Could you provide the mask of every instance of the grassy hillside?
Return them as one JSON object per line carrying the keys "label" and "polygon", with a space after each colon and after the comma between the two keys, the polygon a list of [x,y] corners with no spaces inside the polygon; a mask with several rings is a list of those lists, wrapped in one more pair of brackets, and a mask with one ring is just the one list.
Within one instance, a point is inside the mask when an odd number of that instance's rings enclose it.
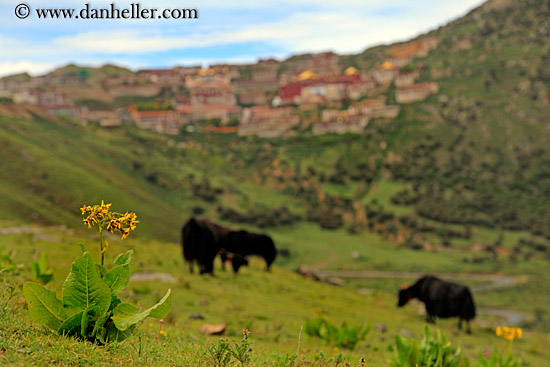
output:
{"label": "grassy hillside", "polygon": [[[203,277],[184,272],[180,248],[175,244],[129,238],[125,242],[111,238],[106,263],[111,263],[116,254],[130,248],[135,250],[134,273],[151,274],[158,272],[172,274],[177,283],[163,283],[159,281],[131,281],[128,289],[121,296],[124,300],[144,306],[152,304],[170,287],[174,293],[172,308],[163,327],[166,333],[157,347],[158,321],[146,321],[130,339],[119,345],[103,348],[53,335],[30,321],[24,308],[19,285],[30,276],[28,260],[44,252],[48,254],[54,273],[54,281],[50,287],[59,291],[72,259],[81,253],[76,243],[82,241],[98,259],[97,240],[87,236],[75,236],[72,231],[45,228],[26,235],[8,235],[0,237],[0,249],[16,249],[15,263],[23,262],[24,266],[19,276],[9,273],[4,274],[6,281],[16,285],[15,297],[8,301],[6,310],[3,296],[0,346],[3,363],[11,365],[105,365],[210,365],[207,346],[218,341],[221,337],[204,335],[199,328],[204,324],[227,324],[227,337],[235,343],[240,342],[242,328],[251,331],[252,353],[252,365],[282,366],[285,355],[298,354],[297,365],[331,366],[348,364],[356,366],[360,358],[364,358],[367,366],[389,366],[388,362],[394,355],[392,344],[395,335],[401,334],[418,339],[422,334],[425,323],[416,303],[397,310],[395,293],[375,288],[365,295],[346,287],[337,287],[307,279],[276,266],[271,273],[264,272],[261,261],[254,261],[236,277],[217,268],[215,277]],[[505,341],[493,334],[499,320],[489,316],[480,316],[471,335],[457,332],[455,320],[440,320],[434,330],[441,329],[455,346],[462,346],[465,356],[472,358],[479,352],[490,353],[494,347],[502,351],[507,347]],[[366,325],[372,327],[367,337],[351,351],[336,347],[300,331],[306,321],[320,316],[339,326],[345,320],[351,325]],[[541,366],[549,356],[544,344],[547,334],[535,331],[526,331],[524,337],[513,344],[513,354],[532,366]],[[198,313],[205,317],[204,321],[190,319],[190,315]],[[7,286],[5,282],[1,286],[4,293]]]}
{"label": "grassy hillside", "polygon": [[[412,184],[403,194],[421,216],[442,221],[465,224],[479,224],[494,228],[525,229],[536,235],[550,236],[547,224],[550,176],[549,168],[550,154],[547,142],[550,137],[548,121],[550,84],[547,65],[550,42],[548,21],[550,10],[547,1],[532,0],[519,2],[507,1],[490,1],[466,16],[430,33],[441,37],[441,44],[425,58],[416,61],[423,68],[420,79],[436,81],[440,86],[440,93],[424,102],[412,104],[405,107],[400,118],[389,130],[387,138],[391,140],[386,161],[387,173],[395,180]],[[379,49],[370,49],[361,54],[342,59],[344,63],[381,62],[387,55]]]}
{"label": "grassy hillside", "polygon": [[[226,155],[222,147],[211,146],[205,149],[201,142],[179,143],[170,138],[132,129],[110,132],[39,118],[30,120],[0,115],[0,158],[3,162],[0,177],[0,218],[14,222],[33,222],[77,226],[81,220],[74,209],[88,203],[116,201],[120,206],[139,213],[145,224],[140,231],[142,235],[159,237],[176,240],[183,221],[194,211],[198,213],[216,213],[216,202],[233,203],[242,207],[255,207],[261,205],[298,207],[292,199],[257,185],[241,186],[241,178],[247,176],[247,169],[238,157]],[[227,161],[244,167],[238,172],[228,166]]]}
{"label": "grassy hillside", "polygon": [[[512,282],[506,286],[473,292],[480,311],[471,336],[456,332],[454,320],[438,322],[438,326],[471,360],[480,349],[484,354],[509,348],[529,366],[542,366],[550,358],[547,347],[550,329],[550,274],[547,269],[550,258],[550,183],[549,114],[550,6],[547,1],[491,1],[467,15],[431,33],[442,38],[441,45],[422,60],[421,80],[436,80],[441,91],[424,102],[402,106],[401,114],[393,121],[373,120],[362,135],[312,137],[307,128],[290,138],[265,140],[232,135],[199,133],[163,136],[126,126],[117,130],[105,130],[49,117],[31,108],[0,101],[0,232],[1,269],[13,251],[14,262],[23,264],[20,274],[1,272],[0,365],[208,365],[207,346],[220,340],[199,332],[202,322],[188,318],[192,313],[201,313],[208,323],[227,323],[227,335],[237,343],[243,328],[251,330],[253,365],[292,365],[283,359],[297,353],[299,365],[321,366],[356,365],[362,356],[368,366],[390,366],[394,336],[402,333],[418,340],[425,324],[417,303],[397,310],[395,292],[402,283],[414,281],[421,273],[436,273],[480,289],[496,277]],[[174,302],[166,324],[167,336],[156,346],[157,324],[144,323],[133,338],[119,346],[99,347],[53,336],[29,321],[19,286],[30,277],[30,261],[47,252],[56,277],[51,287],[59,291],[72,259],[79,254],[78,242],[82,241],[97,255],[94,239],[84,227],[78,207],[103,201],[113,204],[112,210],[136,212],[141,223],[127,242],[109,238],[108,259],[130,247],[137,253],[133,271],[170,273],[178,282],[133,281],[123,297],[142,306],[154,303],[169,286],[174,289]],[[216,270],[217,277],[201,277],[184,272],[178,242],[181,225],[190,215],[203,216],[230,226],[268,233],[289,256],[279,256],[272,274],[261,271],[262,263],[256,260],[237,277]],[[299,332],[307,320],[321,315],[335,324],[370,325],[372,330],[354,351],[345,351]],[[369,71],[388,57],[386,45],[341,58],[343,64]],[[346,287],[336,287],[302,278],[291,271],[301,265],[340,278]],[[496,326],[507,323],[517,315],[525,337],[511,345],[494,335]],[[107,75],[130,72],[109,65],[96,72]],[[73,65],[58,73],[80,70]],[[5,301],[12,287],[16,296]]]}

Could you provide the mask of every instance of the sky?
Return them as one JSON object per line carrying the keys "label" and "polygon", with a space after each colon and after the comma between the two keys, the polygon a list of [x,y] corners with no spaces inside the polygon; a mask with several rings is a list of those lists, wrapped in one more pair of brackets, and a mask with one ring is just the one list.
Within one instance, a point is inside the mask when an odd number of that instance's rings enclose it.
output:
{"label": "sky", "polygon": [[[262,1],[242,0],[210,0],[105,1],[46,0],[0,0],[0,76],[23,72],[39,75],[70,63],[89,66],[99,66],[109,62],[135,70],[145,68],[168,68],[179,65],[205,65],[223,62],[230,63],[250,63],[262,58],[274,57],[281,60],[294,54],[331,51],[341,54],[358,53],[369,47],[409,39],[443,25],[482,4],[483,0],[275,0]],[[39,19],[35,9],[76,9],[77,15],[87,2],[91,8],[108,8],[112,2],[119,9],[129,8],[131,4],[139,4],[141,8],[174,9],[197,9],[198,19]],[[21,20],[15,14],[18,4],[27,4],[31,15]],[[20,15],[26,15],[25,9],[20,10]]]}

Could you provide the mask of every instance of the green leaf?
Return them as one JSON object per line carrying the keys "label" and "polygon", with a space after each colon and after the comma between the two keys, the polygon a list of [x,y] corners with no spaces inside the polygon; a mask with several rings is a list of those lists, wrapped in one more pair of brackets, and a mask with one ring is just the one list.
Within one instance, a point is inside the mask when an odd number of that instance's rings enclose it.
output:
{"label": "green leaf", "polygon": [[119,330],[123,331],[135,325],[148,317],[163,318],[168,312],[171,305],[171,289],[169,289],[164,297],[155,305],[145,311],[141,311],[136,307],[128,303],[122,303],[114,309],[112,318],[116,326]]}
{"label": "green leaf", "polygon": [[149,317],[160,318],[162,318],[166,316],[166,315],[169,311],[170,310],[172,297],[171,296],[171,289],[169,289],[163,298],[155,305],[147,310],[151,310]]}
{"label": "green leaf", "polygon": [[101,329],[104,329],[105,324],[111,315],[111,314],[109,311],[108,313],[98,318],[98,319],[95,323],[93,330],[92,329],[91,337],[95,337],[98,338],[99,336],[98,332],[99,333]]}
{"label": "green leaf", "polygon": [[94,326],[99,316],[99,306],[95,305],[87,308],[85,310],[75,314],[70,317],[63,323],[59,329],[59,334],[67,336],[75,336],[86,339],[91,339],[93,332],[92,326]]}
{"label": "green leaf", "polygon": [[136,325],[134,325],[125,330],[119,330],[114,324],[109,328],[107,330],[106,337],[106,341],[107,343],[117,341],[115,342],[120,342],[126,339],[132,334],[136,327]]}
{"label": "green leaf", "polygon": [[86,309],[83,314],[81,324],[81,329],[80,333],[82,337],[87,338],[91,337],[93,333],[93,328],[96,322],[99,317],[99,306],[91,306]]}
{"label": "green leaf", "polygon": [[117,265],[107,272],[104,278],[111,291],[111,296],[117,296],[122,289],[127,286],[130,278],[130,263],[126,263],[121,265]]}
{"label": "green leaf", "polygon": [[41,283],[46,284],[53,278],[53,272],[49,265],[46,253],[43,253],[38,261],[33,261],[31,265],[32,272],[35,279],[40,281]]}
{"label": "green leaf", "polygon": [[105,278],[105,277],[107,273],[107,269],[103,266],[99,264],[95,264],[97,269],[99,273],[101,278]]}
{"label": "green leaf", "polygon": [[72,265],[72,268],[63,286],[63,302],[67,308],[71,309],[74,313],[85,310],[87,308],[95,305],[99,306],[100,314],[104,314],[108,310],[111,299],[111,292],[109,287],[105,281],[101,278],[90,252],[86,252],[81,256],[76,258]]}
{"label": "green leaf", "polygon": [[42,253],[42,254],[38,262],[39,272],[43,274],[50,273],[53,271],[49,268],[49,264],[48,259],[46,253]]}
{"label": "green leaf", "polygon": [[128,250],[127,252],[122,254],[118,255],[114,261],[114,265],[116,266],[118,265],[131,264],[133,261],[133,254],[134,254],[133,250]]}
{"label": "green leaf", "polygon": [[62,323],[66,320],[67,316],[62,303],[57,297],[55,291],[51,291],[36,283],[28,282],[23,285],[23,292],[28,305],[30,316],[31,314],[32,319],[43,324],[56,331],[58,330]]}
{"label": "green leaf", "polygon": [[39,278],[40,274],[39,266],[37,262],[35,261],[34,260],[31,264],[31,268],[33,275],[34,278],[37,279]]}
{"label": "green leaf", "polygon": [[112,296],[111,300],[111,304],[108,311],[111,311],[115,309],[118,305],[122,303],[120,299],[116,296]]}
{"label": "green leaf", "polygon": [[107,343],[106,339],[107,337],[107,329],[103,327],[100,327],[96,329],[94,327],[94,335],[96,342],[103,345]]}
{"label": "green leaf", "polygon": [[86,251],[87,253],[87,250],[83,244],[82,242],[78,244],[80,245],[79,246],[82,252],[83,255]]}
{"label": "green leaf", "polygon": [[70,317],[60,326],[59,331],[59,335],[72,336],[80,336],[81,327],[83,315],[85,311],[82,311],[75,314]]}

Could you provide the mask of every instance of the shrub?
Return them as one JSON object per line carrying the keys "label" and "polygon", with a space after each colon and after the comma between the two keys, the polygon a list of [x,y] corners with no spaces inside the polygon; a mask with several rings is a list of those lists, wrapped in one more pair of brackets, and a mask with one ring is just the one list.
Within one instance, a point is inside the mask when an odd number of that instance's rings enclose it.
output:
{"label": "shrub", "polygon": [[129,336],[141,321],[148,317],[162,318],[169,312],[171,301],[171,289],[155,306],[143,311],[128,303],[124,303],[118,298],[118,294],[128,284],[130,277],[130,265],[132,261],[133,251],[129,251],[116,257],[112,268],[108,270],[104,266],[104,254],[108,246],[103,237],[103,229],[110,232],[119,231],[123,239],[136,227],[137,217],[134,213],[119,214],[109,210],[110,204],[83,206],[82,213],[87,215],[83,222],[90,227],[97,224],[100,234],[101,264],[96,264],[91,255],[81,243],[82,255],[75,259],[62,288],[62,298],[58,299],[55,291],[46,288],[36,283],[28,282],[23,285],[23,292],[32,318],[62,335],[73,336],[100,344],[124,340]]}
{"label": "shrub", "polygon": [[477,359],[473,362],[473,367],[517,367],[521,364],[521,360],[512,356],[508,354],[504,356],[498,351],[495,349],[489,358],[485,359],[479,351]]}
{"label": "shrub", "polygon": [[347,322],[343,323],[341,329],[335,326],[323,318],[318,317],[314,319],[306,321],[304,331],[311,336],[326,340],[329,343],[337,347],[353,350],[358,342],[364,340],[366,336],[369,332],[371,328],[362,326],[348,327]]}
{"label": "shrub", "polygon": [[118,298],[118,294],[128,283],[130,276],[130,271],[129,267],[132,260],[132,250],[120,255],[115,259],[113,267],[109,270],[100,265],[95,263],[90,253],[83,248],[83,254],[74,260],[71,270],[64,283],[61,300],[57,298],[55,291],[49,290],[39,284],[31,282],[24,283],[23,291],[29,308],[29,312],[33,320],[41,323],[62,335],[74,336],[100,344],[106,344],[113,341],[121,341],[130,336],[138,323],[149,317],[163,318],[169,310],[171,301],[171,290],[154,306],[144,311],[128,303],[124,303]]}
{"label": "shrub", "polygon": [[207,355],[212,363],[216,367],[223,367],[228,366],[231,362],[238,363],[242,366],[246,366],[251,361],[251,353],[252,351],[249,339],[249,331],[245,329],[243,332],[243,338],[240,344],[235,344],[232,346],[228,339],[220,339],[217,344],[211,344],[208,348],[208,353]]}
{"label": "shrub", "polygon": [[414,367],[418,366],[433,367],[460,367],[465,366],[466,361],[462,358],[460,348],[451,347],[451,344],[439,330],[436,339],[426,325],[424,336],[419,343],[415,340],[410,341],[398,335],[395,337],[396,347],[396,355],[392,362],[392,366],[397,367]]}
{"label": "shrub", "polygon": [[32,270],[34,278],[43,284],[49,283],[53,278],[53,270],[49,267],[49,263],[46,255],[47,254],[43,253],[38,261],[33,261],[31,265]]}

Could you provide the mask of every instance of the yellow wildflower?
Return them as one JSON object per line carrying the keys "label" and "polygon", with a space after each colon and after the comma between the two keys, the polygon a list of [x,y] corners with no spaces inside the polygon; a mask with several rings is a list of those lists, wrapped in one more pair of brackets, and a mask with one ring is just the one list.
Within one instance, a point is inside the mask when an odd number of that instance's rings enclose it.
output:
{"label": "yellow wildflower", "polygon": [[110,211],[111,203],[107,204],[102,200],[100,205],[91,206],[85,205],[81,208],[80,208],[83,215],[89,214],[83,221],[90,229],[94,224],[98,225],[100,232],[104,229],[111,233],[120,232],[122,239],[126,238],[132,230],[136,229],[136,224],[138,223],[136,214],[127,212],[123,214]]}
{"label": "yellow wildflower", "polygon": [[498,326],[496,330],[496,335],[499,336],[503,336],[506,340],[510,340],[510,341],[521,338],[522,336],[522,329],[520,328],[515,328],[509,327],[503,326],[505,327]]}
{"label": "yellow wildflower", "polygon": [[167,336],[167,333],[165,331],[161,330],[160,333],[161,335],[166,336]]}

